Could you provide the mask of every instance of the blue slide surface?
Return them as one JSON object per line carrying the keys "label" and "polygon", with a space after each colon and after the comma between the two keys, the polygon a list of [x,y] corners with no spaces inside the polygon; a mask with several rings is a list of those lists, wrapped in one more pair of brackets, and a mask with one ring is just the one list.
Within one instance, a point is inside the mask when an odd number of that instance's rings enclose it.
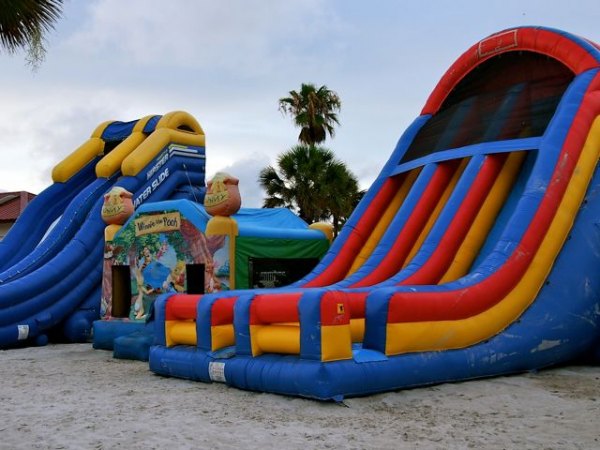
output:
{"label": "blue slide surface", "polygon": [[[0,271],[6,270],[25,257],[38,245],[48,229],[60,216],[64,214],[65,210],[77,194],[96,180],[95,166],[100,158],[96,158],[66,182],[62,183],[54,183],[39,194],[33,199],[9,231],[5,238],[0,243]],[[0,273],[0,282],[4,279]]]}

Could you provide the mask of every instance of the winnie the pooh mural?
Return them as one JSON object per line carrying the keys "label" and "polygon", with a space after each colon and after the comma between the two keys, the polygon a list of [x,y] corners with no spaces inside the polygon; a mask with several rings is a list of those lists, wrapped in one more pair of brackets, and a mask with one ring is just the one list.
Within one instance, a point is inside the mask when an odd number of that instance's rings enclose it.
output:
{"label": "winnie the pooh mural", "polygon": [[[168,292],[187,293],[210,293],[228,288],[227,283],[217,277],[215,273],[223,265],[218,263],[225,241],[222,236],[208,237],[180,211],[168,209],[144,210],[134,213],[131,193],[122,188],[114,188],[105,195],[102,216],[107,224],[101,310],[101,316],[105,319],[121,318],[136,321],[148,320],[154,301],[158,295]],[[227,192],[233,176],[216,184],[215,192]],[[219,202],[219,207],[231,210],[239,200],[229,201],[233,197],[228,195],[225,202]]]}

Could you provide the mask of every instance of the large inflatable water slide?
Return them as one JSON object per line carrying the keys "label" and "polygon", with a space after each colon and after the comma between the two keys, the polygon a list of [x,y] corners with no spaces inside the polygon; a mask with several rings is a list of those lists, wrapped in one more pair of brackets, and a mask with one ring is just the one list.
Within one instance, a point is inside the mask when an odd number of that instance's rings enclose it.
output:
{"label": "large inflatable water slide", "polygon": [[73,341],[85,341],[90,335],[92,324],[99,316],[105,224],[100,213],[105,194],[111,187],[119,186],[133,193],[136,207],[144,202],[168,199],[202,199],[204,194],[205,152],[203,131],[197,121],[187,113],[177,111],[161,116],[148,116],[132,122],[111,121],[100,124],[90,138],[55,167],[52,174],[53,183],[33,200],[0,244],[0,348],[46,343],[50,334]]}
{"label": "large inflatable water slide", "polygon": [[246,389],[333,400],[402,388],[533,370],[597,353],[600,334],[600,176],[596,170],[600,149],[600,46],[560,30],[524,26],[499,32],[471,46],[448,70],[433,91],[421,113],[401,137],[394,152],[328,252],[310,274],[287,289],[234,291],[205,295],[174,295],[161,297],[156,304],[157,344],[150,349],[150,368],[159,374],[209,382],[218,381]]}

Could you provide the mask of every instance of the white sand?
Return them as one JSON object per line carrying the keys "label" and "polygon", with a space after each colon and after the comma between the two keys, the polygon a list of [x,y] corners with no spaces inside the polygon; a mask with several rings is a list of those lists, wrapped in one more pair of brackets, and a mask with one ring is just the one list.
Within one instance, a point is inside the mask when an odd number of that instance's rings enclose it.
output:
{"label": "white sand", "polygon": [[245,448],[278,449],[346,448],[351,449],[379,448],[400,449],[404,448],[441,449],[486,448],[585,449],[600,448],[600,367],[568,367],[536,373],[402,391],[346,400],[346,407],[336,404],[239,390],[220,384],[205,384],[154,375],[146,363],[113,359],[112,352],[93,350],[90,344],[73,344],[0,351],[0,449],[41,448],[64,449],[180,449],[226,449]]}

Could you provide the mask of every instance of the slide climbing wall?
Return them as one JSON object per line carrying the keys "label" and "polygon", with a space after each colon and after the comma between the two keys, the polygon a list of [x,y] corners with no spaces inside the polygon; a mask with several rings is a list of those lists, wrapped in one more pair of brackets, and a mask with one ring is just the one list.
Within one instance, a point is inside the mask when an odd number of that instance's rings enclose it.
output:
{"label": "slide climbing wall", "polygon": [[[157,344],[150,351],[150,367],[155,373],[204,381],[220,381],[239,388],[333,400],[408,387],[537,369],[595,353],[600,336],[600,230],[600,178],[596,170],[600,149],[600,49],[596,44],[568,33],[545,28],[523,27],[501,31],[473,45],[451,66],[433,91],[422,112],[402,136],[394,152],[321,263],[307,277],[289,288],[222,293],[191,297],[164,297],[157,302]],[[177,323],[196,321],[195,339],[177,340]]]}

